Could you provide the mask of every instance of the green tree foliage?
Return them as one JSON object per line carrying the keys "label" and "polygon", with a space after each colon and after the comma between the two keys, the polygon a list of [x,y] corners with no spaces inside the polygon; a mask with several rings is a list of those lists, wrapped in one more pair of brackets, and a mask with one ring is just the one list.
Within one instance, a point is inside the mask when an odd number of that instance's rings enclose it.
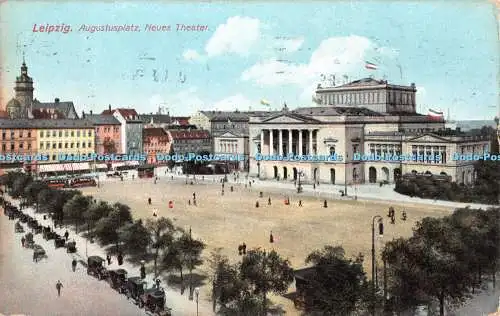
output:
{"label": "green tree foliage", "polygon": [[324,315],[348,315],[366,305],[366,301],[370,293],[370,287],[362,266],[363,260],[361,254],[353,260],[345,258],[345,250],[341,247],[326,246],[321,250],[314,250],[305,260],[306,264],[314,264],[314,270],[312,270],[305,284],[304,293],[306,305],[306,309]]}
{"label": "green tree foliage", "polygon": [[[158,261],[163,253],[167,253],[171,247],[174,241],[174,236],[178,229],[176,228],[171,220],[164,217],[157,219],[147,219],[145,226],[151,239],[150,242],[151,252],[150,254],[152,258],[154,266],[154,277],[156,278],[159,272],[158,267]],[[162,264],[162,268],[164,267]]]}
{"label": "green tree foliage", "polygon": [[63,208],[63,212],[66,219],[72,222],[75,226],[77,232],[80,225],[85,222],[85,214],[92,204],[92,197],[79,195],[75,195],[75,196],[65,203]]}
{"label": "green tree foliage", "polygon": [[182,232],[181,236],[174,241],[172,249],[175,254],[177,255],[177,259],[174,259],[181,274],[181,283],[183,283],[182,271],[184,267],[190,271],[190,280],[189,285],[192,290],[192,271],[204,263],[201,257],[202,252],[206,246],[201,240],[197,239],[193,239],[190,233]]}
{"label": "green tree foliage", "polygon": [[89,228],[93,229],[98,221],[102,218],[104,218],[110,214],[113,210],[113,207],[106,202],[102,201],[98,202],[100,203],[92,203],[83,216],[84,216],[85,220],[87,223]]}
{"label": "green tree foliage", "polygon": [[262,310],[264,314],[267,310],[267,293],[272,292],[278,294],[285,294],[289,286],[294,281],[294,272],[288,260],[281,258],[277,252],[273,250],[269,252],[257,248],[249,251],[247,253],[243,258],[240,268],[240,274],[243,280],[247,281],[249,283],[252,290],[252,294],[262,296]]}
{"label": "green tree foliage", "polygon": [[117,251],[119,251],[119,229],[124,225],[132,222],[132,216],[130,212],[130,208],[126,205],[119,203],[114,203],[113,208],[107,216],[100,219],[97,221],[95,229],[95,233],[97,237],[103,245],[107,245],[113,243],[115,243]]}
{"label": "green tree foliage", "polygon": [[150,246],[151,240],[149,232],[143,224],[142,220],[136,220],[136,221],[127,223],[119,229],[119,240],[127,246],[123,248],[123,252],[129,256],[132,261],[136,262],[147,259],[148,247]]}
{"label": "green tree foliage", "polygon": [[32,177],[28,175],[23,173],[19,173],[14,180],[11,188],[10,195],[14,198],[20,198],[24,196],[24,191],[27,186],[33,181]]}

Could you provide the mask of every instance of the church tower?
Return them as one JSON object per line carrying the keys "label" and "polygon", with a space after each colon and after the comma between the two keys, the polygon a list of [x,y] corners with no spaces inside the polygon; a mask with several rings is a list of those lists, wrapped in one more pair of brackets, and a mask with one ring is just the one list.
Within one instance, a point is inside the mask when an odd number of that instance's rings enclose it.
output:
{"label": "church tower", "polygon": [[23,56],[23,62],[21,68],[21,75],[16,78],[15,87],[15,98],[21,105],[20,114],[19,112],[20,118],[28,118],[32,117],[33,90],[34,92],[33,82],[32,78],[28,76],[28,69]]}

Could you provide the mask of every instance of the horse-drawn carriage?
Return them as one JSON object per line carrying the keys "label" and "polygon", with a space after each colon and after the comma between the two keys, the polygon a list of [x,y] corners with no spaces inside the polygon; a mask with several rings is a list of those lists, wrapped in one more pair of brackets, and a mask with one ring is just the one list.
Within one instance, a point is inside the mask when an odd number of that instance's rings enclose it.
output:
{"label": "horse-drawn carriage", "polygon": [[38,222],[35,218],[29,217],[28,220],[28,227],[33,229],[38,226]]}
{"label": "horse-drawn carriage", "polygon": [[109,275],[108,281],[111,287],[112,288],[116,290],[120,293],[125,293],[127,288],[126,286],[127,284],[127,271],[123,269],[116,269],[118,270],[114,270],[108,271],[108,277]]}
{"label": "horse-drawn carriage", "polygon": [[22,212],[19,216],[21,222],[23,223],[27,223],[29,218],[29,216],[23,213]]}
{"label": "horse-drawn carriage", "polygon": [[24,229],[21,223],[20,222],[16,222],[15,227],[15,232],[18,233],[24,233]]}
{"label": "horse-drawn carriage", "polygon": [[34,246],[33,244],[34,258],[37,259],[38,259],[46,256],[46,252],[42,246],[35,244]]}
{"label": "horse-drawn carriage", "polygon": [[135,304],[139,304],[140,298],[141,295],[144,294],[145,290],[145,282],[139,277],[131,277],[127,279],[127,280],[125,293],[127,297],[127,299],[131,299],[135,301]]}
{"label": "horse-drawn carriage", "polygon": [[50,227],[48,226],[46,227],[44,227],[42,231],[43,235],[43,237],[45,240],[49,240],[56,239],[56,237],[59,235],[56,232],[52,231]]}
{"label": "horse-drawn carriage", "polygon": [[33,232],[36,234],[38,234],[42,233],[43,227],[43,226],[39,224],[33,228]]}
{"label": "horse-drawn carriage", "polygon": [[76,251],[76,243],[75,241],[71,241],[66,243],[67,253],[75,253]]}
{"label": "horse-drawn carriage", "polygon": [[65,247],[66,242],[65,239],[58,235],[54,240],[54,245],[56,249],[61,247]]}
{"label": "horse-drawn carriage", "polygon": [[90,275],[94,275],[98,280],[106,279],[108,275],[107,271],[103,264],[105,260],[101,257],[97,256],[90,256],[91,257],[88,257],[87,265],[88,263],[87,270],[87,274]]}
{"label": "horse-drawn carriage", "polygon": [[31,233],[27,233],[25,236],[25,247],[29,248],[33,248],[35,244],[34,245],[33,234]]}
{"label": "horse-drawn carriage", "polygon": [[165,307],[165,293],[163,289],[153,288],[151,289],[145,290],[144,294],[140,295],[139,300],[139,304],[138,304],[140,308],[144,307],[146,311],[149,311],[158,315],[170,315],[170,309]]}

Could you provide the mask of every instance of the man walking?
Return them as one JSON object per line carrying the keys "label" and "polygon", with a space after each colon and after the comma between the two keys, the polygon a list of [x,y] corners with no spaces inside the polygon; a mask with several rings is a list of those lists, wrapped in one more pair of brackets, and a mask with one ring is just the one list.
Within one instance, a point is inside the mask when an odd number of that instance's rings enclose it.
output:
{"label": "man walking", "polygon": [[69,233],[66,229],[64,236],[66,240],[67,241],[69,237]]}
{"label": "man walking", "polygon": [[61,282],[60,281],[59,279],[56,284],[56,288],[58,293],[58,296],[60,296],[61,290],[63,286]]}

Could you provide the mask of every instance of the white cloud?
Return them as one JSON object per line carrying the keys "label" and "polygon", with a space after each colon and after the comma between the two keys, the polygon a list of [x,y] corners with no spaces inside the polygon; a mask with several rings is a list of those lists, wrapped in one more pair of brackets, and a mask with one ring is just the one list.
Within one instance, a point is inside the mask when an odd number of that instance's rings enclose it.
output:
{"label": "white cloud", "polygon": [[212,36],[208,41],[205,47],[206,54],[210,57],[222,55],[226,53],[234,53],[242,55],[248,54],[250,50],[259,39],[261,35],[260,30],[261,24],[259,20],[255,18],[235,16],[228,18],[225,24],[219,25]]}
{"label": "white cloud", "polygon": [[310,101],[311,97],[320,81],[323,73],[327,79],[331,74],[335,76],[337,84],[343,81],[343,76],[347,75],[349,79],[358,78],[365,72],[364,67],[367,56],[384,53],[385,56],[396,56],[396,51],[386,47],[378,47],[367,38],[353,35],[354,36],[328,38],[322,41],[318,47],[312,54],[308,63],[300,64],[296,64],[281,62],[274,59],[269,59],[258,63],[243,71],[241,75],[241,80],[253,82],[261,86],[273,86],[289,84],[297,85],[303,88],[302,99]]}
{"label": "white cloud", "polygon": [[230,111],[238,110],[245,111],[258,105],[258,103],[250,100],[244,96],[240,94],[235,94],[237,95],[230,96],[214,103],[211,107],[211,110]]}
{"label": "white cloud", "polygon": [[193,61],[200,61],[204,60],[204,57],[201,55],[195,50],[191,49],[186,49],[183,54],[183,58],[186,60]]}
{"label": "white cloud", "polygon": [[302,46],[305,40],[304,37],[300,37],[296,38],[293,38],[285,39],[281,41],[280,46],[286,54],[287,53],[292,53],[298,51]]}

